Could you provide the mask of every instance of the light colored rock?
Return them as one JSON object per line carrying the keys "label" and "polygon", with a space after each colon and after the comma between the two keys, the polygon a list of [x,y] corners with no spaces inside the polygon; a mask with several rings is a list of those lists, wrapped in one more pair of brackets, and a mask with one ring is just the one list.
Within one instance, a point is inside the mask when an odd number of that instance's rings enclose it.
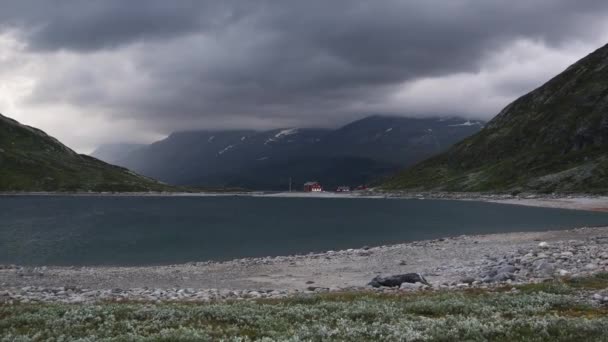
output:
{"label": "light colored rock", "polygon": [[543,241],[544,242],[540,242],[538,245],[538,247],[545,249],[548,249],[549,248],[549,244],[547,242]]}
{"label": "light colored rock", "polygon": [[555,265],[547,261],[543,261],[536,266],[536,271],[541,274],[549,276],[553,274],[555,271]]}
{"label": "light colored rock", "polygon": [[413,283],[415,284],[409,283],[403,283],[400,285],[400,289],[403,290],[419,290],[423,284],[419,283]]}
{"label": "light colored rock", "polygon": [[591,263],[590,263],[586,265],[585,264],[584,269],[590,271],[594,270],[598,268],[597,264]]}

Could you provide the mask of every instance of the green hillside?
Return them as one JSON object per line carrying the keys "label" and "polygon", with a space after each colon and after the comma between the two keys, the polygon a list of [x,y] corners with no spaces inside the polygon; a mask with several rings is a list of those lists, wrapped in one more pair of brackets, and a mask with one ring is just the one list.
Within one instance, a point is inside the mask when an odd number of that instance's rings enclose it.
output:
{"label": "green hillside", "polygon": [[169,186],[136,174],[126,169],[108,164],[91,157],[78,154],[40,130],[19,123],[0,114],[0,191],[93,191],[97,192],[106,191],[126,192],[145,191],[160,191],[173,190]]}
{"label": "green hillside", "polygon": [[455,145],[446,152],[406,170],[389,180],[383,187],[390,189],[461,191],[517,191],[606,193],[608,189],[608,44],[579,61],[541,87],[518,99],[503,110],[480,132]]}

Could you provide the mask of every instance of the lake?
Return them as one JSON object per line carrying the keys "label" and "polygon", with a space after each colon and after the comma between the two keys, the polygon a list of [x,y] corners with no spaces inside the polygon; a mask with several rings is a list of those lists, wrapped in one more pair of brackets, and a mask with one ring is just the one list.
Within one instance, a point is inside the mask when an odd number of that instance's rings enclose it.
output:
{"label": "lake", "polygon": [[272,198],[224,196],[212,197],[183,197],[71,196],[0,196],[0,262],[26,265],[149,265],[301,253],[362,247],[468,234],[547,230],[589,226],[608,225],[608,214],[568,210],[529,207],[465,201],[383,199]]}

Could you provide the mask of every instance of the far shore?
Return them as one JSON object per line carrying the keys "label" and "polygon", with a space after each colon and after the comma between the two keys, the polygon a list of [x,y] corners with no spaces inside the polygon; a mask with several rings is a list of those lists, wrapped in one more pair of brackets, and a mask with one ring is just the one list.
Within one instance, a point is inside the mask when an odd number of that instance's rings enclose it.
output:
{"label": "far shore", "polygon": [[269,191],[234,192],[130,192],[126,193],[108,192],[0,192],[0,197],[21,196],[104,196],[114,197],[118,196],[131,197],[235,197],[290,198],[345,199],[406,199],[429,200],[450,200],[475,201],[536,207],[608,212],[608,195],[586,194],[548,194],[524,193],[516,195],[497,193],[431,192],[385,191],[372,189],[363,191],[341,192],[305,192],[297,191],[291,192]]}

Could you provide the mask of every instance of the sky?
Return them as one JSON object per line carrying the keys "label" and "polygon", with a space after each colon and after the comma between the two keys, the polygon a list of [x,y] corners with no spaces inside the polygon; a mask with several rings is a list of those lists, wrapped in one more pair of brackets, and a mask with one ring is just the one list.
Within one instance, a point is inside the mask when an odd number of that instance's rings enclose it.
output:
{"label": "sky", "polygon": [[103,143],[153,142],[175,131],[201,129],[265,129],[285,127],[333,127],[373,114],[409,116],[457,116],[489,120],[514,99],[539,86],[587,54],[608,43],[608,1],[602,0],[373,0],[171,0],[115,0],[93,1],[71,0],[0,0],[0,113],[48,132],[79,152],[88,153]]}

